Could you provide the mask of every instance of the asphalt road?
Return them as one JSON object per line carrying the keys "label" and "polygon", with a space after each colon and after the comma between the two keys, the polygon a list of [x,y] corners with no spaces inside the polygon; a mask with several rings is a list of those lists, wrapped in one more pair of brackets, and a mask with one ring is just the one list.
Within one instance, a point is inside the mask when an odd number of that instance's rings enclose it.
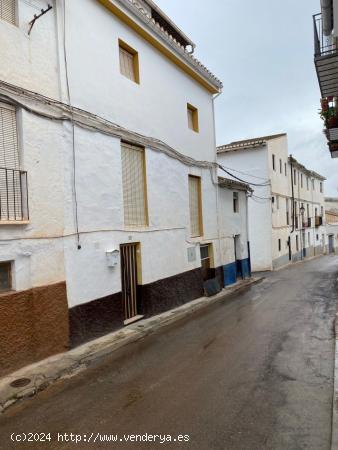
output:
{"label": "asphalt road", "polygon": [[[144,449],[171,448],[177,450],[185,449],[254,450],[285,450],[302,449],[325,450],[330,448],[334,350],[333,324],[337,294],[336,283],[338,264],[338,257],[324,257],[269,274],[264,281],[165,330],[119,351],[95,367],[71,379],[58,383],[32,399],[9,410],[0,420],[0,449],[109,449],[113,448]],[[161,443],[160,438],[155,442],[92,442],[99,432],[103,435],[117,435],[122,440],[126,434],[154,435],[171,436],[172,442]],[[51,433],[51,442],[12,443],[11,433]],[[61,437],[71,439],[70,433],[81,435],[82,442],[61,442]]]}

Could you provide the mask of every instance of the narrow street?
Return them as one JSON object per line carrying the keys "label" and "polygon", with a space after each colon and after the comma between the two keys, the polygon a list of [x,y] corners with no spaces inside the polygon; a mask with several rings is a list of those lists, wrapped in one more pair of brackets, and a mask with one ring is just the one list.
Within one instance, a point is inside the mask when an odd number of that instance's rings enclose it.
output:
{"label": "narrow street", "polygon": [[[142,341],[119,351],[99,365],[73,378],[59,383],[30,400],[9,410],[0,420],[0,449],[90,449],[113,448],[157,449],[165,447],[176,449],[263,450],[286,450],[301,449],[330,450],[334,355],[333,322],[336,310],[338,258],[327,256],[290,267],[267,275],[264,281],[157,334],[151,335]],[[57,442],[57,433],[117,435],[134,434],[189,435],[189,442],[167,444],[138,442],[119,443]],[[23,444],[10,442],[11,433],[40,432],[52,434],[52,442]]]}

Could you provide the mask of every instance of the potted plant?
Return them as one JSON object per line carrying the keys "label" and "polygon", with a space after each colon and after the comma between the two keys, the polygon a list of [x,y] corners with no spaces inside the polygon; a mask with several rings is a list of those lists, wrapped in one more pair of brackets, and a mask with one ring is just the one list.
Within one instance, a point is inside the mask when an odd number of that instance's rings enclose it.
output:
{"label": "potted plant", "polygon": [[325,107],[321,109],[319,113],[320,116],[325,123],[325,126],[329,129],[338,127],[338,112],[336,107],[331,106],[326,108],[325,104],[324,106]]}

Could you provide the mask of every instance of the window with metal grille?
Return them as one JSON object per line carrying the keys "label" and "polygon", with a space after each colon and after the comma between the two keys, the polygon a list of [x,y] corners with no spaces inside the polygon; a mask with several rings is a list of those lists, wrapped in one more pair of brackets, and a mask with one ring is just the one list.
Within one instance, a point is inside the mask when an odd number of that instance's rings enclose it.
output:
{"label": "window with metal grille", "polygon": [[12,24],[16,24],[16,0],[0,0],[0,19],[4,20]]}
{"label": "window with metal grille", "polygon": [[124,221],[126,226],[148,226],[147,201],[146,190],[145,167],[145,158],[144,149],[142,148],[125,143],[122,143],[122,175],[123,191],[124,213]]}
{"label": "window with metal grille", "polygon": [[23,199],[23,193],[26,187],[26,173],[19,170],[19,161],[18,144],[17,129],[16,112],[15,108],[11,105],[0,103],[0,220],[5,220],[9,221],[16,220],[22,220],[26,210]]}
{"label": "window with metal grille", "polygon": [[201,191],[201,181],[200,177],[193,176],[189,175],[189,197],[190,217],[191,237],[197,237],[203,235],[202,226],[202,214]]}
{"label": "window with metal grille", "polygon": [[1,262],[0,265],[0,292],[1,292],[13,289],[12,288],[11,265],[11,262]]}
{"label": "window with metal grille", "polygon": [[133,81],[137,83],[140,83],[139,76],[139,66],[138,53],[133,49],[125,43],[119,39],[119,48],[120,70],[121,74]]}
{"label": "window with metal grille", "polygon": [[188,123],[188,127],[192,130],[196,132],[200,131],[199,130],[198,111],[195,107],[189,104],[187,104],[187,109]]}

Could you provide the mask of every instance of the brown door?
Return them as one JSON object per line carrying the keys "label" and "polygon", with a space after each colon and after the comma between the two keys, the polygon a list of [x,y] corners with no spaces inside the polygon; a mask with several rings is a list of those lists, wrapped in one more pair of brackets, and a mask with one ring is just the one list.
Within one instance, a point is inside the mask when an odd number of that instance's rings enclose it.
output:
{"label": "brown door", "polygon": [[126,321],[135,317],[138,316],[137,305],[137,244],[124,244],[120,246],[121,252],[121,267],[122,289],[122,297],[124,312],[124,317],[125,321]]}

